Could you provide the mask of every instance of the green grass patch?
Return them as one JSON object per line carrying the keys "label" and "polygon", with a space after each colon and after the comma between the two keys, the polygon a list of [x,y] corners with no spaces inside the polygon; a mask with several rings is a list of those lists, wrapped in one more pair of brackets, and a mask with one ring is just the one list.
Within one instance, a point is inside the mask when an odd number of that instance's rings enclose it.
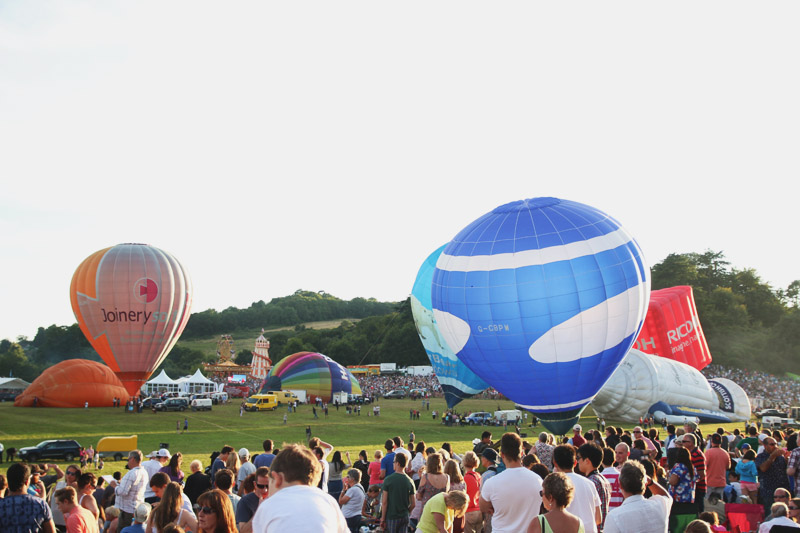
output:
{"label": "green grass patch", "polygon": [[[122,408],[63,409],[53,408],[19,408],[8,402],[0,403],[0,440],[6,448],[32,446],[43,440],[59,438],[75,439],[83,446],[95,445],[104,436],[138,435],[139,448],[146,454],[155,449],[163,442],[169,443],[171,452],[181,451],[188,471],[188,461],[199,458],[206,467],[210,453],[228,444],[238,449],[244,447],[255,453],[260,451],[263,439],[271,439],[278,445],[285,442],[305,442],[305,427],[311,425],[312,433],[343,451],[350,451],[352,459],[356,460],[359,449],[367,449],[370,458],[375,449],[382,449],[385,439],[400,435],[405,441],[413,429],[417,438],[437,447],[448,441],[459,454],[472,448],[472,442],[484,429],[480,427],[446,427],[439,417],[432,419],[431,411],[443,412],[446,408],[443,398],[432,399],[430,411],[422,410],[420,401],[381,399],[381,417],[371,416],[372,405],[363,405],[361,416],[347,414],[344,406],[337,410],[329,406],[328,418],[317,408],[319,419],[314,419],[311,406],[303,405],[294,413],[288,413],[283,406],[272,412],[246,412],[240,417],[238,402],[213,407],[212,411],[153,413],[147,410],[140,414],[125,413]],[[469,399],[458,405],[460,412],[513,409],[513,402]],[[584,430],[594,428],[596,419],[589,407],[581,420]],[[521,432],[528,434],[527,440],[532,442],[542,429],[540,425],[537,429],[521,428]],[[124,462],[108,462],[104,473],[124,468]],[[410,409],[421,410],[421,420],[409,420]],[[496,439],[504,432],[502,427],[490,428]],[[715,424],[700,427],[705,434],[717,428]],[[182,429],[184,417],[189,420],[189,431],[183,434]],[[722,424],[729,431],[744,424]],[[633,424],[606,422],[630,429]],[[287,414],[287,425],[283,424],[283,414]]]}

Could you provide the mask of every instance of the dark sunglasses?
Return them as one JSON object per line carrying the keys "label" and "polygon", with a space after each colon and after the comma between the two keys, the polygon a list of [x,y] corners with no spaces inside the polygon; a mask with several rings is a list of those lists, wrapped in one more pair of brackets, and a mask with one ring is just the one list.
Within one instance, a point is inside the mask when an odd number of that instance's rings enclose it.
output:
{"label": "dark sunglasses", "polygon": [[200,507],[199,512],[203,512],[205,514],[214,514],[214,509],[210,508],[212,507],[202,506],[204,507]]}
{"label": "dark sunglasses", "polygon": [[266,489],[268,488],[268,484],[261,484],[257,483],[254,485],[260,489]]}
{"label": "dark sunglasses", "polygon": [[66,473],[66,475],[76,476],[78,474],[74,471],[69,471],[69,469]]}

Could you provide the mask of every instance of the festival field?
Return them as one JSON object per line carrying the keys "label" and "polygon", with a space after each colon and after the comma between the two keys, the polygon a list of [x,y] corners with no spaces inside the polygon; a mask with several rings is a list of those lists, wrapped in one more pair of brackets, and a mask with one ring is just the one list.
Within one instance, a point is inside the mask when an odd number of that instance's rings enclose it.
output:
{"label": "festival field", "polygon": [[[412,429],[418,439],[437,447],[449,441],[456,452],[461,453],[473,447],[471,441],[485,429],[479,426],[449,427],[442,424],[439,416],[434,421],[430,413],[435,410],[440,413],[445,410],[444,399],[431,399],[431,411],[426,411],[418,400],[380,400],[381,417],[371,417],[372,405],[363,405],[361,416],[348,415],[344,407],[330,408],[328,418],[317,408],[319,419],[314,419],[311,406],[303,405],[294,413],[288,414],[287,424],[283,425],[284,406],[273,412],[246,412],[239,417],[239,403],[235,401],[223,406],[214,406],[212,411],[196,412],[189,410],[182,412],[129,414],[118,408],[63,409],[55,408],[15,408],[11,402],[0,403],[0,440],[6,448],[32,446],[43,440],[60,438],[75,439],[82,446],[96,446],[99,439],[105,436],[139,435],[139,448],[146,454],[158,448],[160,443],[168,443],[171,453],[183,452],[185,471],[190,460],[199,459],[207,467],[210,453],[228,444],[236,448],[247,447],[253,454],[261,451],[261,442],[268,437],[278,446],[284,442],[305,442],[305,426],[311,426],[312,434],[344,451],[350,451],[354,461],[360,449],[366,449],[371,457],[375,449],[382,449],[386,438],[399,435],[406,441]],[[457,406],[460,412],[491,411],[514,408],[511,401],[466,400]],[[588,407],[581,421],[584,430],[594,428],[596,420]],[[110,473],[124,468],[124,462],[108,461],[102,473]],[[543,428],[520,427],[532,443]],[[410,409],[421,409],[420,420],[409,420]],[[495,439],[504,432],[502,427],[491,427]],[[189,432],[182,433],[184,417],[189,421]],[[606,422],[630,429],[633,424]],[[715,425],[700,426],[706,435]],[[722,426],[729,430],[744,424],[728,424]],[[181,433],[176,433],[176,423],[181,424]]]}

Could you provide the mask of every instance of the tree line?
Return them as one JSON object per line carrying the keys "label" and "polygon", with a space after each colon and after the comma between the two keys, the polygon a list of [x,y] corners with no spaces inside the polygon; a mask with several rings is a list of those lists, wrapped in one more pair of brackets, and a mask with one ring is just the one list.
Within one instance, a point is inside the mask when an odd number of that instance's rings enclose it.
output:
{"label": "tree line", "polygon": [[[361,298],[345,301],[324,292],[297,291],[292,295],[254,303],[246,309],[231,307],[219,312],[212,309],[192,314],[181,340],[202,339],[234,332],[267,330],[271,345],[269,354],[274,362],[297,351],[318,351],[345,365],[394,362],[401,366],[428,364],[427,357],[417,335],[408,299],[402,302],[383,302]],[[785,372],[800,373],[800,281],[795,281],[784,289],[775,289],[761,280],[755,269],[733,269],[722,252],[708,251],[704,253],[672,254],[651,268],[652,290],[681,285],[692,285],[700,319],[715,363],[781,374]],[[16,342],[0,341],[0,376],[14,375],[30,381],[48,367],[64,359],[77,358],[99,359],[76,325],[41,327],[32,341],[21,336]],[[161,366],[172,377],[191,374],[204,362],[211,362],[215,355],[187,347],[179,342]],[[342,321],[337,327],[323,330],[308,328],[302,324],[326,320]],[[242,364],[250,363],[252,352],[240,349],[235,360]]]}

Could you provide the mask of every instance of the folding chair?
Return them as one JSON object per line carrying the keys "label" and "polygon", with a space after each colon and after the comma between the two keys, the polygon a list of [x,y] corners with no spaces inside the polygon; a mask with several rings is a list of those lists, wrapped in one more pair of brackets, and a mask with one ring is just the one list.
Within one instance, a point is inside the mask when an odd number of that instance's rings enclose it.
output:
{"label": "folding chair", "polygon": [[764,507],[758,504],[746,504],[728,503],[724,506],[728,530],[735,531],[737,527],[741,533],[745,533],[753,531],[758,531],[758,526],[764,519]]}

